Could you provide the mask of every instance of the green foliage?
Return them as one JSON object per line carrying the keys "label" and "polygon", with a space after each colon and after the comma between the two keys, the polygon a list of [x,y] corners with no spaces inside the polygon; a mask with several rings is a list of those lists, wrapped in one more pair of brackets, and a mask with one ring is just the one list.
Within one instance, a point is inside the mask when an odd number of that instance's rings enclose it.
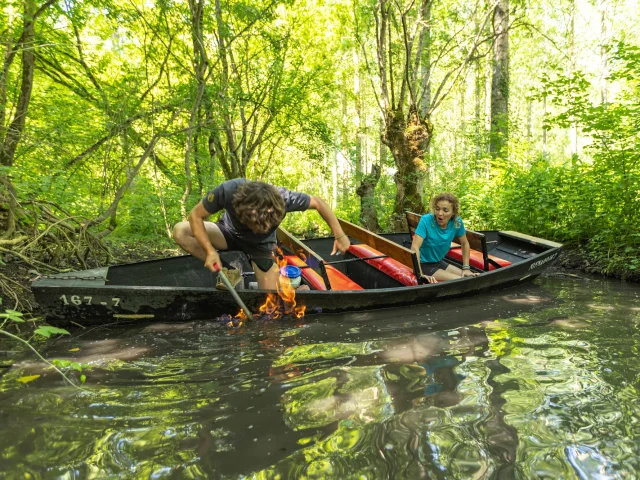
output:
{"label": "green foliage", "polygon": [[[425,197],[439,191],[450,191],[460,196],[462,215],[470,229],[510,229],[558,241],[583,252],[592,270],[625,277],[639,269],[640,234],[637,234],[640,216],[637,206],[640,196],[640,85],[640,49],[618,42],[611,51],[613,58],[611,80],[622,81],[623,89],[616,102],[602,103],[591,100],[591,85],[585,73],[577,72],[569,76],[557,73],[554,80],[544,74],[539,98],[546,96],[556,108],[544,121],[545,128],[566,128],[575,125],[592,140],[582,155],[564,159],[558,155],[542,155],[532,158],[518,151],[518,145],[511,146],[511,161],[480,160],[480,164],[491,164],[491,178],[487,177],[477,170],[478,160],[461,162],[452,170],[438,170],[438,178]],[[520,154],[523,162],[515,161]]]}
{"label": "green foliage", "polygon": [[7,320],[12,322],[19,323],[24,323],[25,321],[23,318],[23,314],[20,312],[13,310],[8,309],[4,311],[6,312],[0,314],[0,318],[4,318],[6,322]]}
{"label": "green foliage", "polygon": [[[214,3],[205,4],[201,23],[195,30],[189,3],[156,1],[143,8],[130,3],[101,0],[98,6],[75,2],[42,10],[36,24],[37,62],[27,120],[12,168],[0,166],[0,175],[9,175],[25,205],[32,199],[53,202],[79,221],[93,220],[108,210],[155,135],[158,142],[118,204],[109,242],[171,246],[167,233],[202,196],[230,173],[224,166],[233,156],[238,168],[231,172],[320,196],[333,206],[338,216],[358,222],[361,199],[355,194],[361,165],[381,164],[383,173],[375,191],[375,206],[382,230],[391,230],[396,191],[394,163],[387,148],[380,149],[379,71],[374,32],[376,2],[295,3],[237,0],[223,1],[219,17]],[[639,186],[640,48],[620,42],[609,45],[606,50],[610,83],[616,87],[616,102],[595,102],[595,72],[577,68],[581,63],[539,47],[548,40],[560,51],[568,33],[559,19],[575,6],[565,5],[539,18],[532,10],[522,13],[531,29],[512,28],[512,67],[508,158],[492,159],[487,154],[485,107],[491,103],[483,87],[490,78],[490,65],[479,58],[466,65],[459,82],[430,118],[435,128],[427,160],[430,168],[423,200],[442,190],[456,192],[462,201],[462,216],[471,228],[509,228],[560,241],[585,251],[602,272],[623,273],[639,268],[632,250],[639,246],[637,205]],[[467,1],[432,4],[428,47],[421,53],[434,67],[428,74],[433,90],[470,52],[461,39],[474,37],[483,20]],[[284,226],[300,236],[318,236],[330,233],[316,212],[288,215]],[[404,37],[391,35],[392,54],[388,60],[388,81],[401,86]],[[575,126],[592,141],[579,157],[566,158],[567,128]],[[13,111],[21,88],[19,54],[9,68],[6,112]],[[14,45],[21,29],[20,17],[0,10],[9,27],[2,35],[3,44]],[[204,80],[196,73],[199,61],[195,38],[201,32],[206,54]],[[400,2],[403,10],[410,25],[416,19],[418,4]],[[18,222],[27,230],[37,221],[27,207]],[[544,128],[549,137],[542,155],[539,136]],[[400,17],[394,16],[392,30],[401,25]],[[93,228],[102,232],[109,219]],[[579,42],[570,48],[578,56]]]}
{"label": "green foliage", "polygon": [[90,370],[91,366],[86,364],[82,364],[82,363],[64,359],[55,359],[51,362],[62,371],[66,369],[74,370],[80,373],[79,378],[80,381],[83,385],[86,381],[86,376],[83,372],[86,370]]}
{"label": "green foliage", "polygon": [[[73,369],[78,371],[82,374],[83,368],[91,367],[86,365],[82,365],[77,362],[72,362],[65,360],[55,360],[51,363],[39,354],[30,342],[16,335],[5,330],[4,328],[8,321],[19,324],[24,323],[23,313],[9,309],[0,314],[0,319],[5,319],[0,326],[0,334],[8,337],[17,342],[25,345],[34,352],[36,356],[59,372],[63,378],[72,385],[75,386],[64,373],[58,367],[64,367],[69,366]],[[43,326],[38,328],[33,332],[36,337],[49,338],[53,335],[70,334],[67,330],[51,326]],[[17,380],[21,383],[26,384],[38,379],[40,375],[21,376]],[[81,374],[80,379],[81,383],[86,382],[86,376]],[[0,297],[0,304],[3,302]]]}
{"label": "green foliage", "polygon": [[[24,314],[18,311],[7,309],[4,313],[0,313],[0,319],[4,319],[4,323],[0,324],[1,329],[7,322],[20,323],[20,324],[25,323]],[[42,326],[34,330],[34,334],[41,337],[49,338],[54,335],[70,334],[67,330],[51,326]],[[0,304],[2,303],[0,297]]]}
{"label": "green foliage", "polygon": [[50,326],[45,326],[37,328],[34,332],[34,334],[39,335],[46,338],[50,338],[53,335],[57,335],[70,334],[67,330],[56,327]]}

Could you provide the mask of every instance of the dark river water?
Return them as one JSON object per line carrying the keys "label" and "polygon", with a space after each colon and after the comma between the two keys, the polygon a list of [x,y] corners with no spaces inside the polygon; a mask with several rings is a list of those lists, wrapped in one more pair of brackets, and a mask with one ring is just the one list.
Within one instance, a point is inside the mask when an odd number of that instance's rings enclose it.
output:
{"label": "dark river water", "polygon": [[[2,339],[0,390],[0,477],[10,479],[71,478],[202,478],[469,479],[474,478],[625,479],[640,478],[640,289],[638,285],[551,273],[531,284],[484,295],[414,307],[352,314],[309,316],[302,321],[259,322],[233,331],[214,321],[182,324],[142,324],[132,327],[77,329],[69,336],[36,345],[46,358],[81,361],[86,379],[82,392],[68,385],[21,346]],[[39,378],[24,384],[17,379],[41,374]],[[78,380],[80,373],[67,366],[68,375]]]}

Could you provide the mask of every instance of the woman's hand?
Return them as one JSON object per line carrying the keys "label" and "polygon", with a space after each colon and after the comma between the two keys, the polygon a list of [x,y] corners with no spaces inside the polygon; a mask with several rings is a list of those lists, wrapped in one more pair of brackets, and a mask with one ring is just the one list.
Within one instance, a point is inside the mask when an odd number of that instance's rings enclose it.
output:
{"label": "woman's hand", "polygon": [[221,270],[222,264],[219,255],[217,251],[213,250],[208,253],[205,261],[204,266],[213,272],[217,272]]}
{"label": "woman's hand", "polygon": [[432,276],[428,276],[423,274],[421,277],[423,279],[427,281],[427,282],[432,284],[437,283],[437,280]]}
{"label": "woman's hand", "polygon": [[473,271],[467,269],[463,269],[462,272],[461,277],[479,276],[479,273],[475,272],[471,272]]}

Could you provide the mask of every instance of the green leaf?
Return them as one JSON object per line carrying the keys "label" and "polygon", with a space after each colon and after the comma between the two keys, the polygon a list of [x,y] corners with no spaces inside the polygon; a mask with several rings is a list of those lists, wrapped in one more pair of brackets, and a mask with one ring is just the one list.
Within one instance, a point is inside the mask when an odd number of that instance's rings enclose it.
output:
{"label": "green leaf", "polygon": [[44,327],[40,327],[34,331],[34,333],[43,336],[47,338],[51,337],[51,335],[62,334],[70,334],[67,330],[55,327],[49,326],[42,326]]}
{"label": "green leaf", "polygon": [[17,380],[22,383],[25,384],[35,380],[39,378],[42,375],[36,374],[38,375],[24,376],[17,379]]}
{"label": "green leaf", "polygon": [[23,314],[21,312],[13,310],[8,309],[5,313],[0,314],[0,318],[5,318],[17,323],[22,323],[26,322],[22,318]]}
{"label": "green leaf", "polygon": [[80,380],[83,385],[86,381],[86,377],[83,373],[81,376],[80,374]]}

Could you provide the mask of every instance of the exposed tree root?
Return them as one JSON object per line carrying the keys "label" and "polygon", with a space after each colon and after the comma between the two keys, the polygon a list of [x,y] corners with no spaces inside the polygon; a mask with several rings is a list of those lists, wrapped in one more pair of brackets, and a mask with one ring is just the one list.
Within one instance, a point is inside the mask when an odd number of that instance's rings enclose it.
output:
{"label": "exposed tree root", "polygon": [[100,239],[88,230],[89,220],[72,215],[63,208],[53,202],[36,200],[19,202],[15,197],[15,190],[5,176],[0,183],[0,232],[4,232],[0,237],[0,264],[5,272],[0,275],[0,295],[4,301],[0,309],[11,308],[25,312],[33,312],[34,305],[24,291],[28,286],[29,280],[43,274],[57,273],[77,268],[84,269],[93,268],[107,264],[110,259],[110,252]]}

